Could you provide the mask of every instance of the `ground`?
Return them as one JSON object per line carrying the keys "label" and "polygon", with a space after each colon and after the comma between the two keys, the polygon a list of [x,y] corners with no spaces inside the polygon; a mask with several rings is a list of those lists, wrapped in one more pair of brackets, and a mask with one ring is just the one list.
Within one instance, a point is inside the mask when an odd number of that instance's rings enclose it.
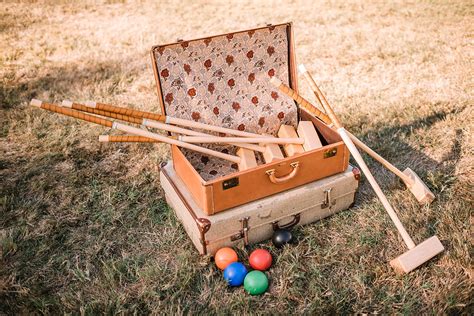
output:
{"label": "ground", "polygon": [[[470,1],[376,2],[328,2],[272,1],[230,2],[202,1],[117,3],[113,1],[100,5],[78,4],[0,3],[0,99],[1,105],[0,208],[0,314],[32,313],[56,314],[61,313],[233,313],[244,314],[307,313],[472,314],[473,304],[471,215],[473,207],[473,43],[474,7]],[[288,21],[293,21],[297,57],[313,74],[348,129],[401,169],[409,166],[421,176],[436,195],[435,203],[420,207],[398,179],[365,155],[367,161],[416,243],[436,234],[446,248],[445,252],[409,275],[397,276],[387,262],[407,250],[364,177],[354,208],[322,221],[294,230],[299,244],[279,252],[268,242],[260,244],[273,252],[276,261],[270,272],[270,290],[262,297],[249,297],[242,288],[229,289],[208,257],[199,257],[179,222],[165,202],[158,175],[160,163],[170,158],[167,145],[100,145],[96,138],[105,129],[28,107],[31,97],[57,102],[65,99],[102,101],[153,111],[160,111],[148,52],[152,45]],[[310,100],[315,101],[301,77],[300,91]]]}

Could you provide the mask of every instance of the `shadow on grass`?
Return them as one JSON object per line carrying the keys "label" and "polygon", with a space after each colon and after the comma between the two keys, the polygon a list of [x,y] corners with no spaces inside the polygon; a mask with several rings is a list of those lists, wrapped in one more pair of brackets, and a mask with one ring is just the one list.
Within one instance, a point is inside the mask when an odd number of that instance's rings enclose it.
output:
{"label": "shadow on grass", "polygon": [[111,61],[104,62],[89,62],[85,64],[81,63],[43,66],[45,68],[36,68],[30,71],[38,76],[36,78],[12,80],[5,79],[0,84],[0,99],[2,99],[1,108],[8,109],[16,108],[24,102],[28,102],[33,98],[37,97],[41,93],[48,92],[51,99],[68,96],[72,90],[83,93],[86,86],[90,95],[112,95],[123,91],[122,85],[123,81],[131,82],[130,77],[136,75],[139,70],[135,69],[130,73],[123,73],[122,66],[128,64],[128,60]]}
{"label": "shadow on grass", "polygon": [[[99,148],[90,150],[74,146],[74,150],[66,152],[59,147],[51,152],[45,152],[33,157],[11,156],[0,158],[0,171],[3,179],[0,191],[4,216],[0,220],[1,229],[7,233],[2,242],[1,275],[10,277],[3,286],[7,290],[0,292],[0,299],[7,303],[5,313],[12,314],[25,307],[46,312],[61,312],[62,292],[67,292],[66,301],[73,305],[76,300],[74,293],[77,287],[82,295],[94,295],[98,292],[88,292],[89,283],[94,279],[96,291],[104,290],[110,296],[127,285],[140,282],[142,277],[137,272],[154,254],[152,250],[141,251],[144,233],[152,233],[170,226],[175,220],[165,203],[157,186],[156,174],[142,173],[138,183],[120,181],[117,176],[124,172],[127,165],[127,146],[121,151],[125,153],[116,163],[111,173],[104,173],[103,169],[96,167],[108,156],[117,151],[113,148],[105,150]],[[383,156],[397,165],[411,161],[417,163],[413,167],[425,181],[428,173],[444,174],[448,177],[454,177],[456,166],[460,158],[463,140],[462,130],[456,130],[456,140],[450,151],[442,160],[448,164],[439,163],[402,140],[422,129],[428,129],[455,111],[438,111],[428,116],[419,118],[400,126],[387,126],[375,129],[369,134],[364,134],[359,137]],[[109,81],[105,88],[107,92],[113,93],[121,79],[119,63],[89,66],[85,69],[69,66],[54,68],[42,77],[9,87],[7,92],[4,85],[1,92],[9,97],[5,111],[15,111],[18,104],[36,96],[38,91],[50,90],[52,98],[68,95],[71,85],[76,88],[96,82]],[[168,235],[153,246],[165,255],[175,254],[172,238]],[[202,279],[198,269],[190,278],[178,270],[182,274],[177,280],[190,279],[190,284]],[[183,284],[174,284],[168,292],[163,291],[163,298],[171,299],[175,288],[177,293]],[[129,293],[127,298],[129,304],[135,296],[140,305],[145,298]],[[435,192],[441,189],[435,180],[426,182]],[[374,171],[380,172],[381,167],[371,159],[370,164]],[[361,241],[369,247],[376,242],[369,237]],[[346,299],[344,307],[349,311],[354,301]],[[185,294],[191,296],[193,288],[189,285]],[[434,217],[430,228],[436,230],[436,222]],[[368,273],[366,283],[372,283],[372,276]],[[452,185],[444,178],[440,178],[444,185]],[[164,278],[171,273],[161,273],[159,278]],[[183,234],[181,229],[173,234]],[[302,277],[301,286],[306,284]]]}
{"label": "shadow on grass", "polygon": [[[123,181],[118,175],[126,173],[127,155],[123,155],[115,162],[111,175],[96,166],[114,150],[77,148],[69,152],[44,152],[26,161],[17,157],[2,158],[1,166],[2,184],[0,188],[2,215],[0,219],[1,235],[0,275],[4,278],[0,291],[0,300],[5,303],[0,311],[13,315],[19,306],[56,313],[60,311],[61,303],[57,294],[73,285],[86,284],[92,278],[100,276],[112,278],[111,282],[116,282],[115,269],[119,269],[118,276],[123,278],[121,271],[142,266],[146,260],[140,252],[128,258],[123,258],[123,253],[141,247],[143,242],[138,232],[158,230],[174,221],[156,183],[157,175],[145,171],[138,175],[138,181]],[[133,283],[134,275],[124,282]]]}
{"label": "shadow on grass", "polygon": [[[425,154],[421,151],[414,148],[402,139],[416,134],[419,129],[428,129],[448,116],[460,111],[459,109],[454,109],[450,111],[438,111],[428,116],[419,118],[409,123],[401,125],[384,127],[358,136],[360,139],[375,151],[403,171],[407,166],[415,171],[435,193],[440,191],[441,184],[437,182],[435,178],[427,179],[428,174],[443,175],[443,179],[439,179],[445,185],[446,179],[453,178],[455,174],[456,166],[460,158],[463,139],[462,130],[456,130],[456,136],[452,147],[449,153],[444,156],[441,162],[436,161]],[[370,167],[380,172],[383,167],[373,159],[367,160]],[[452,181],[448,181],[449,186],[453,185]]]}

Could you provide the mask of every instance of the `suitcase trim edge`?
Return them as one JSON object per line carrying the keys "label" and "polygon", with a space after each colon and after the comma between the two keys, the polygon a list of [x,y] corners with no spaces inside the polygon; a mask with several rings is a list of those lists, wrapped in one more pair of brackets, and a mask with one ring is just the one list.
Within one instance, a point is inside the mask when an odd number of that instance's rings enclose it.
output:
{"label": "suitcase trim edge", "polygon": [[204,218],[199,218],[192,209],[189,204],[184,197],[181,192],[171,178],[167,171],[163,168],[168,163],[164,162],[161,165],[161,170],[162,174],[166,177],[168,181],[180,199],[183,204],[186,208],[194,220],[200,233],[200,241],[203,247],[204,254],[207,254],[207,249],[208,241],[206,241],[206,233],[211,229],[211,223],[208,219]]}

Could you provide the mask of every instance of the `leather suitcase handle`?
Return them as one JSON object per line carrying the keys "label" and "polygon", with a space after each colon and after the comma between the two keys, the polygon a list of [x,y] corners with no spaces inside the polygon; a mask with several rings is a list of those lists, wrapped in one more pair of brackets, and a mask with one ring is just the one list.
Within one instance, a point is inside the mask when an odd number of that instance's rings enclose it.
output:
{"label": "leather suitcase handle", "polygon": [[278,221],[272,223],[273,230],[276,231],[282,229],[289,229],[298,224],[300,220],[300,215],[299,213],[295,215],[294,214],[292,221],[291,221],[288,223],[280,226],[278,222]]}
{"label": "leather suitcase handle", "polygon": [[266,173],[269,177],[270,181],[275,184],[279,184],[284,183],[295,177],[299,169],[300,164],[299,161],[295,161],[297,162],[292,162],[290,165],[293,169],[290,173],[284,176],[280,177],[276,177],[275,173],[275,169],[271,169],[266,171]]}

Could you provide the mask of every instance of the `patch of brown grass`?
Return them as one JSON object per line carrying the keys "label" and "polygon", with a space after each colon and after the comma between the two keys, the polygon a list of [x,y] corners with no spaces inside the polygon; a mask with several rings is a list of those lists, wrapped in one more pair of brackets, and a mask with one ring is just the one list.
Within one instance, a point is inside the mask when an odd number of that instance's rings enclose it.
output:
{"label": "patch of brown grass", "polygon": [[[0,147],[0,213],[0,312],[5,313],[134,313],[314,313],[467,313],[472,309],[472,259],[473,153],[472,40],[474,7],[469,2],[377,3],[317,2],[244,2],[234,3],[202,2],[125,3],[109,1],[97,7],[87,4],[0,4]],[[264,243],[274,253],[276,262],[270,272],[271,288],[263,297],[248,297],[241,288],[230,290],[208,258],[200,258],[171,210],[165,204],[158,180],[158,165],[169,158],[166,145],[99,145],[96,138],[102,129],[27,107],[32,97],[58,102],[64,99],[105,101],[155,111],[159,109],[149,57],[151,45],[172,42],[178,37],[186,39],[293,20],[298,60],[305,63],[349,129],[398,167],[409,166],[418,172],[438,196],[431,206],[420,207],[394,176],[368,158],[368,163],[417,243],[436,233],[447,250],[439,257],[407,276],[396,276],[386,262],[407,250],[367,183],[363,181],[355,208],[324,221],[296,229],[299,244],[280,252]],[[303,79],[299,88],[308,99],[315,101]]]}

